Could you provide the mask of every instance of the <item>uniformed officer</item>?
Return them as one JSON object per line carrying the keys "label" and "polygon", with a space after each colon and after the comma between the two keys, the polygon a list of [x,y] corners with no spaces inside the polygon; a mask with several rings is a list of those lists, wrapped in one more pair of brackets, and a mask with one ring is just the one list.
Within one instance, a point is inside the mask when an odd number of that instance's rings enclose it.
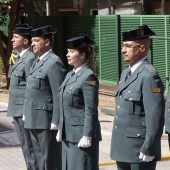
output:
{"label": "uniformed officer", "polygon": [[32,170],[38,170],[33,150],[32,143],[30,139],[30,132],[26,129],[24,129],[24,123],[22,119],[23,113],[24,96],[26,88],[26,77],[28,73],[33,62],[36,58],[35,54],[31,52],[29,47],[31,43],[31,32],[32,28],[26,24],[21,24],[23,25],[16,25],[14,31],[13,37],[11,41],[12,41],[13,48],[18,51],[19,56],[13,65],[10,67],[9,72],[11,80],[10,82],[9,97],[9,101],[8,105],[7,116],[12,116],[15,127],[21,146],[22,150],[25,160],[27,168],[27,169]]}
{"label": "uniformed officer", "polygon": [[57,108],[58,103],[57,98],[57,91],[64,79],[66,74],[66,70],[61,60],[52,50],[53,39],[56,32],[56,30],[49,25],[31,30],[32,40],[32,44],[31,44],[33,52],[38,56],[29,73],[27,81],[26,93],[25,96],[26,98],[24,107],[25,123],[24,127],[31,130],[31,137],[33,145],[35,151],[35,155],[38,161],[39,170],[61,170],[61,155],[60,150],[61,144],[56,142],[57,124],[57,114],[59,114]]}
{"label": "uniformed officer", "polygon": [[80,35],[80,36],[72,38],[66,41],[68,51],[67,55],[68,64],[74,66],[74,69],[68,73],[64,81],[58,90],[60,115],[59,113],[59,131],[57,134],[57,141],[62,140],[62,170],[98,170],[99,148],[99,142],[101,138],[100,126],[98,118],[98,95],[99,83],[97,78],[91,69],[87,66],[87,60],[91,57],[93,57],[94,52],[93,48],[94,42],[86,35]]}
{"label": "uniformed officer", "polygon": [[168,92],[166,100],[166,104],[165,115],[165,131],[167,135],[168,133],[168,137],[169,149],[170,151],[170,80],[169,78],[169,83]]}
{"label": "uniformed officer", "polygon": [[137,28],[123,33],[123,43],[122,50],[124,61],[129,62],[129,67],[122,72],[115,96],[116,98],[116,114],[114,118],[114,122],[113,126],[111,146],[111,159],[116,160],[117,164],[118,170],[155,170],[156,166],[156,162],[161,159],[161,145],[160,147],[161,136],[163,132],[164,118],[164,87],[162,82],[158,73],[155,69],[146,58],[148,51],[150,47],[150,41],[149,37],[156,34],[146,25]]}

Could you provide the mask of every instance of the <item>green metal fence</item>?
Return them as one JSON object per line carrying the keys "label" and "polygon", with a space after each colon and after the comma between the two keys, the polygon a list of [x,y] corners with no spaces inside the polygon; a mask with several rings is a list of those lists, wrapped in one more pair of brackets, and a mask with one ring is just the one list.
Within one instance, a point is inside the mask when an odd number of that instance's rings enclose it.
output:
{"label": "green metal fence", "polygon": [[147,57],[151,62],[153,60],[154,65],[158,71],[163,81],[167,90],[168,87],[168,81],[167,79],[169,75],[170,69],[170,20],[169,15],[99,15],[95,16],[72,16],[38,17],[28,17],[23,20],[33,26],[34,28],[37,27],[50,24],[57,29],[57,33],[55,37],[54,51],[61,57],[65,64],[67,64],[66,57],[66,49],[65,40],[72,37],[77,36],[82,33],[87,34],[94,40],[96,44],[95,49],[96,54],[95,54],[97,65],[97,74],[100,81],[102,83],[113,85],[117,85],[121,71],[128,65],[123,60],[121,54],[121,50],[122,38],[121,33],[128,30],[135,28],[141,25],[147,24],[153,29],[157,36],[152,39],[153,44],[153,48],[152,52],[153,53],[149,52]]}

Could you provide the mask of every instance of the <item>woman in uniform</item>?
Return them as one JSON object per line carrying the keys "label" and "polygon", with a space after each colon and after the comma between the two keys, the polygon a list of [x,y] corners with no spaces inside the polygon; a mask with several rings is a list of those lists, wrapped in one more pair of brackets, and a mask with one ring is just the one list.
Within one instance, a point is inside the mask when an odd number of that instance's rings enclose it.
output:
{"label": "woman in uniform", "polygon": [[97,78],[93,72],[87,64],[87,60],[94,56],[94,41],[89,38],[88,35],[80,35],[80,36],[72,38],[66,41],[68,51],[67,55],[68,64],[74,66],[73,70],[68,73],[64,81],[58,91],[59,103],[59,130],[57,134],[57,141],[62,141],[62,170],[98,170],[99,148],[99,142],[101,139],[101,135],[100,126],[98,118],[98,96],[99,82]]}

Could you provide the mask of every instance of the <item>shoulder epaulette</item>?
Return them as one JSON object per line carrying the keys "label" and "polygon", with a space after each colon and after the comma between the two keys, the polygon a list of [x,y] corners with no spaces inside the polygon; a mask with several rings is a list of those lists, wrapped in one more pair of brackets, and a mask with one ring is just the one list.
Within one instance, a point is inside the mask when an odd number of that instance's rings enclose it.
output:
{"label": "shoulder epaulette", "polygon": [[157,73],[157,70],[152,66],[154,65],[148,64],[145,65],[146,70],[150,71],[148,72],[151,73]]}

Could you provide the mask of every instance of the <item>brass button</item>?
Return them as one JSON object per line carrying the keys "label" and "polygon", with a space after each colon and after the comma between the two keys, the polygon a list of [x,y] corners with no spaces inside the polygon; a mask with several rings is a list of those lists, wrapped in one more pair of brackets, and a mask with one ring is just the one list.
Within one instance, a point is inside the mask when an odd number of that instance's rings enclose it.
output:
{"label": "brass button", "polygon": [[170,109],[168,109],[168,112],[170,112]]}
{"label": "brass button", "polygon": [[129,89],[128,93],[130,94],[131,92]]}
{"label": "brass button", "polygon": [[118,104],[117,108],[119,109],[120,107]]}
{"label": "brass button", "polygon": [[128,99],[131,101],[132,101],[132,98]]}
{"label": "brass button", "polygon": [[122,99],[122,95],[120,95],[119,98]]}
{"label": "brass button", "polygon": [[118,119],[118,116],[116,114],[115,118]]}
{"label": "brass button", "polygon": [[115,126],[113,127],[116,129],[119,127]]}

